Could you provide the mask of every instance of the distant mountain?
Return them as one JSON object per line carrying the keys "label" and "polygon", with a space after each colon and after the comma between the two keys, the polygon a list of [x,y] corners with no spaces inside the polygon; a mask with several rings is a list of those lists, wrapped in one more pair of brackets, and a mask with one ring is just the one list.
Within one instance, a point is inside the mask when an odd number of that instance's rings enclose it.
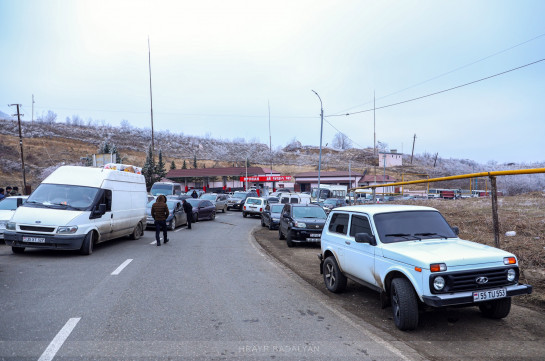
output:
{"label": "distant mountain", "polygon": [[1,111],[0,112],[0,119],[5,120],[12,120],[13,118],[13,117]]}

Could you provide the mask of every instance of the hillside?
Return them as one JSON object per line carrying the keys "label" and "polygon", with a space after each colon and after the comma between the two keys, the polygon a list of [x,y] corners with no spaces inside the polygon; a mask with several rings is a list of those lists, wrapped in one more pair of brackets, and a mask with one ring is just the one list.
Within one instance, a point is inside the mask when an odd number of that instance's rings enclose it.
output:
{"label": "hillside", "polygon": [[[79,164],[83,158],[95,153],[104,141],[115,144],[125,163],[142,166],[145,161],[146,152],[151,142],[151,130],[135,128],[130,126],[120,127],[88,125],[71,125],[63,123],[29,122],[22,122],[22,129],[27,183],[34,189],[43,178],[48,168],[55,168],[63,164]],[[319,149],[313,146],[304,146],[295,141],[283,148],[279,147],[270,152],[268,145],[260,143],[249,143],[241,139],[234,141],[197,137],[166,131],[159,131],[154,134],[156,151],[161,149],[168,169],[172,160],[179,169],[185,160],[190,167],[195,156],[199,167],[243,166],[247,157],[251,165],[269,167],[272,159],[274,169],[288,175],[304,171],[317,170]],[[544,167],[544,163],[530,165],[518,164],[502,165],[492,164],[482,165],[470,160],[444,159],[438,157],[437,162],[431,154],[417,154],[410,165],[410,155],[404,155],[404,167],[386,168],[386,173],[400,180],[423,179],[448,175],[511,169]],[[0,126],[3,130],[0,146],[0,185],[22,185],[21,163],[17,121],[11,120],[0,120]],[[340,150],[324,147],[322,153],[322,170],[348,170],[350,162],[352,171],[383,174],[384,169],[376,169],[377,161],[373,154],[373,148]],[[541,175],[510,177],[510,182],[503,177],[498,178],[498,187],[505,192],[512,193],[545,189],[545,178]],[[441,184],[437,183],[434,187],[445,187],[468,188],[470,183],[466,180]],[[425,186],[413,186],[420,189]]]}

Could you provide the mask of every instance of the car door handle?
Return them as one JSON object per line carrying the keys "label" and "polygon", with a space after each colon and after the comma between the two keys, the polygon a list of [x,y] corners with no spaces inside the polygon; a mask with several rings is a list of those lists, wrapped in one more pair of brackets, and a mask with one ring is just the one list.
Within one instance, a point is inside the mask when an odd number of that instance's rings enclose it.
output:
{"label": "car door handle", "polygon": [[346,241],[345,240],[345,244],[350,245],[351,243],[352,242]]}

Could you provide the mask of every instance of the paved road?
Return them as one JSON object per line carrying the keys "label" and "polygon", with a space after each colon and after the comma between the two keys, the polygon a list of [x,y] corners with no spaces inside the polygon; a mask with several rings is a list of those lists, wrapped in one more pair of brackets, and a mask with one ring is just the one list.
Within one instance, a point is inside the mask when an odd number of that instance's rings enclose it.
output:
{"label": "paved road", "polygon": [[81,256],[74,252],[27,250],[23,255],[13,255],[7,246],[0,244],[0,360],[130,360],[140,359],[163,360],[262,359],[311,360],[404,360],[421,358],[403,343],[388,340],[388,335],[373,332],[373,328],[347,316],[331,305],[315,290],[263,254],[250,236],[251,229],[260,223],[257,219],[244,219],[238,211],[217,215],[216,220],[199,222],[190,230],[182,228],[170,234],[171,243],[157,247],[153,244],[154,234],[149,230],[141,240],[132,241],[124,239],[97,246],[92,256]]}

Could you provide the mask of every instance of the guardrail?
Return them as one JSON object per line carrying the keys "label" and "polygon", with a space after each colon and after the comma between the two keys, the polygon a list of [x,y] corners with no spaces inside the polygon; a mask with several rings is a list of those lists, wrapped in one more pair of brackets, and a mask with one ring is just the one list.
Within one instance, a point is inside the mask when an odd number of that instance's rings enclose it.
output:
{"label": "guardrail", "polygon": [[531,174],[545,173],[545,168],[536,168],[534,169],[527,169],[503,171],[482,172],[435,178],[423,180],[408,181],[380,184],[376,184],[367,186],[351,188],[349,191],[354,191],[358,189],[373,189],[373,200],[377,199],[375,189],[381,187],[416,184],[452,180],[485,177],[489,177],[491,185],[492,213],[493,221],[495,247],[500,248],[499,237],[499,222],[497,210],[497,194],[496,177],[501,176]]}

